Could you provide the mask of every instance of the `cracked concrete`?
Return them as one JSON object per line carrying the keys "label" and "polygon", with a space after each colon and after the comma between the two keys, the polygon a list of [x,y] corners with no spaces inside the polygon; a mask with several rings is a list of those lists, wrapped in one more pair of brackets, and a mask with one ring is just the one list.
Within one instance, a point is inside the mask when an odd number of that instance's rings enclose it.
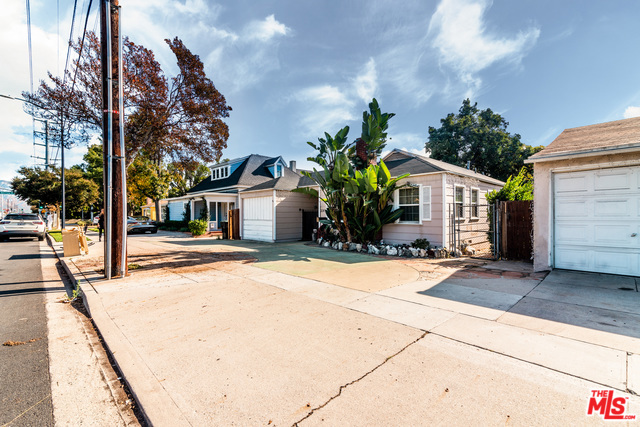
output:
{"label": "cracked concrete", "polygon": [[368,376],[373,373],[394,358],[403,352],[412,345],[416,344],[420,340],[426,336],[429,332],[424,332],[422,335],[412,342],[408,344],[404,347],[394,354],[388,357],[381,363],[360,377],[346,384],[341,385],[337,393],[324,403],[317,407],[312,409],[305,417],[299,420],[292,425],[297,426],[302,422],[309,418],[317,411],[323,408],[335,399],[341,396],[343,390],[352,385],[364,379]]}
{"label": "cracked concrete", "polygon": [[[588,424],[602,421],[584,416],[588,391],[609,385],[621,391],[637,387],[640,365],[633,355],[619,356],[636,337],[620,335],[625,323],[633,322],[633,311],[619,318],[620,324],[595,331],[569,323],[592,318],[573,316],[561,323],[559,313],[571,312],[559,304],[548,320],[539,312],[548,301],[557,302],[559,291],[577,293],[572,287],[544,287],[532,297],[544,275],[533,275],[522,265],[502,264],[492,271],[483,263],[457,260],[437,262],[368,261],[369,277],[384,277],[386,263],[398,263],[415,270],[412,281],[396,286],[340,286],[309,276],[317,268],[326,268],[328,263],[314,264],[313,247],[298,252],[295,244],[252,250],[252,243],[216,244],[159,235],[130,238],[129,245],[143,267],[127,279],[105,282],[90,276],[95,306],[102,312],[106,327],[105,340],[117,339],[126,345],[114,352],[117,360],[132,359],[132,370],[121,367],[126,377],[150,380],[137,395],[154,425],[296,425],[406,425],[463,423]],[[332,281],[348,282],[355,258],[351,256]],[[78,266],[88,272],[100,259],[94,253],[93,260],[80,259]],[[592,311],[605,320],[612,316],[605,309],[595,306]],[[640,414],[637,397],[630,396],[630,407]],[[266,262],[252,262],[252,256],[267,253]],[[287,272],[292,266],[300,271],[292,275]],[[340,257],[329,260],[339,267]],[[130,381],[135,395],[137,381]],[[601,338],[612,347],[600,346]]]}

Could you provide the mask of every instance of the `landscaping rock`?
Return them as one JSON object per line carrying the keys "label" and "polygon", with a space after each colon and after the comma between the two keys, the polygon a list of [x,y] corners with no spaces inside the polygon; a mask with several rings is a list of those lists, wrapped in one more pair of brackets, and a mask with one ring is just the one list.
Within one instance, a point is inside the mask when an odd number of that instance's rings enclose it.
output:
{"label": "landscaping rock", "polygon": [[395,256],[398,255],[398,250],[396,248],[387,246],[386,254],[391,256]]}
{"label": "landscaping rock", "polygon": [[371,254],[377,255],[380,254],[380,250],[375,246],[373,245],[369,245],[368,248],[368,253]]}
{"label": "landscaping rock", "polygon": [[426,257],[427,253],[428,252],[424,249],[420,249],[419,252],[419,257],[424,258]]}
{"label": "landscaping rock", "polygon": [[344,245],[342,242],[339,242],[337,245],[337,250],[342,250]]}
{"label": "landscaping rock", "polygon": [[329,241],[325,241],[322,245],[324,247],[330,247],[330,243]]}
{"label": "landscaping rock", "polygon": [[362,244],[357,244],[355,245],[356,247],[355,249],[357,252],[361,252],[362,250]]}
{"label": "landscaping rock", "polygon": [[349,251],[354,251],[358,250],[358,245],[354,243],[350,243],[349,246]]}
{"label": "landscaping rock", "polygon": [[411,252],[412,257],[418,257],[420,253],[420,250],[417,249],[412,247],[410,249],[409,247],[410,254]]}

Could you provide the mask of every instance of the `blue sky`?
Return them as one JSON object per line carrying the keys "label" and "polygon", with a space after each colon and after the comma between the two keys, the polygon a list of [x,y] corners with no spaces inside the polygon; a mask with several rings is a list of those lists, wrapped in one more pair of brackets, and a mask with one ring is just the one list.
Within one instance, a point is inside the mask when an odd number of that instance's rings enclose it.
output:
{"label": "blue sky", "polygon": [[[547,145],[564,129],[640,115],[640,33],[638,29],[640,2],[631,0],[589,1],[508,0],[375,1],[307,1],[299,0],[214,2],[206,0],[121,0],[124,32],[136,42],[152,49],[170,77],[176,70],[174,58],[162,39],[177,36],[204,61],[207,73],[233,108],[229,119],[230,137],[223,157],[236,158],[252,153],[283,156],[287,160],[297,160],[299,167],[311,166],[304,160],[312,153],[305,141],[315,141],[326,131],[334,135],[343,125],[351,126],[350,141],[359,135],[362,112],[374,95],[384,111],[397,113],[390,123],[388,148],[422,152],[430,126],[439,126],[439,119],[458,110],[464,97],[502,114],[509,123],[509,132],[519,133],[526,144]],[[34,80],[44,79],[47,69],[58,75],[64,65],[73,1],[60,0],[60,12],[53,1],[31,0]],[[11,0],[0,18],[0,94],[17,96],[29,86],[25,5],[23,1]],[[19,165],[32,165],[31,119],[22,112],[20,103],[0,98],[0,137],[0,179],[10,179]],[[77,147],[67,154],[68,164],[79,163],[87,147]],[[89,27],[96,26],[95,1]],[[77,5],[86,11],[87,0],[79,0]],[[81,19],[76,18],[77,35]]]}

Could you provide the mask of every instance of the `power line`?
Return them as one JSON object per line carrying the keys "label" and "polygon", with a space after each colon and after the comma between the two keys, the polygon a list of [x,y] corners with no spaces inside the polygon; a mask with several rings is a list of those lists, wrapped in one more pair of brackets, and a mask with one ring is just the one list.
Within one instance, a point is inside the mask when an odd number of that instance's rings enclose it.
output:
{"label": "power line", "polygon": [[67,50],[67,54],[65,63],[65,67],[63,77],[63,83],[65,82],[68,68],[69,64],[70,52],[72,44],[73,37],[73,33],[75,22],[76,13],[77,7],[77,0],[74,0],[74,6],[71,25],[68,45]]}
{"label": "power line", "polygon": [[78,57],[78,61],[77,61],[74,73],[74,75],[71,88],[71,92],[73,92],[75,84],[77,73],[81,59],[87,28],[88,21],[90,13],[92,2],[92,0],[89,0],[89,4],[87,10],[84,26],[83,34]]}
{"label": "power line", "polygon": [[[26,0],[27,27],[28,31],[28,53],[29,65],[30,87],[30,91],[33,96],[33,75],[32,44],[31,29],[30,6],[30,1]],[[34,158],[36,153],[35,140],[35,121],[32,115],[32,132],[33,136],[32,143],[33,141]]]}

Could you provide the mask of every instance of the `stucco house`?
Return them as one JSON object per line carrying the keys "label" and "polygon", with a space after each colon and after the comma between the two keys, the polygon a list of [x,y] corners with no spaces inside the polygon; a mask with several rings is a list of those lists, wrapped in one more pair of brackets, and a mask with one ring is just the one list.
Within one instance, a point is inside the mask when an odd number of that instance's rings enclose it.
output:
{"label": "stucco house", "polygon": [[305,179],[296,169],[294,161],[288,166],[282,157],[271,157],[252,154],[248,156],[209,166],[211,172],[210,176],[189,190],[185,196],[167,199],[170,220],[182,220],[188,203],[190,208],[190,219],[201,219],[206,206],[209,214],[209,231],[220,230],[222,222],[228,221],[228,210],[240,209],[240,234],[242,239],[268,241],[300,240],[302,236],[302,212],[317,209],[316,200],[304,194],[289,192],[297,187],[300,181]]}
{"label": "stucco house", "polygon": [[[404,209],[402,217],[397,222],[383,226],[383,238],[386,243],[410,243],[419,238],[425,238],[434,246],[455,247],[451,227],[452,217],[456,208],[457,224],[464,224],[470,229],[486,230],[488,221],[486,213],[482,214],[482,206],[486,205],[486,193],[502,188],[504,182],[467,169],[421,155],[397,149],[387,154],[383,159],[393,178],[410,172],[410,177],[401,180],[399,184],[410,184],[410,186],[396,191],[393,205]],[[479,238],[486,239],[486,233],[477,233]]]}
{"label": "stucco house", "polygon": [[534,269],[539,271],[557,268],[595,272],[640,276],[640,117],[567,129],[545,148],[528,159],[526,163],[532,163],[534,168]]}

